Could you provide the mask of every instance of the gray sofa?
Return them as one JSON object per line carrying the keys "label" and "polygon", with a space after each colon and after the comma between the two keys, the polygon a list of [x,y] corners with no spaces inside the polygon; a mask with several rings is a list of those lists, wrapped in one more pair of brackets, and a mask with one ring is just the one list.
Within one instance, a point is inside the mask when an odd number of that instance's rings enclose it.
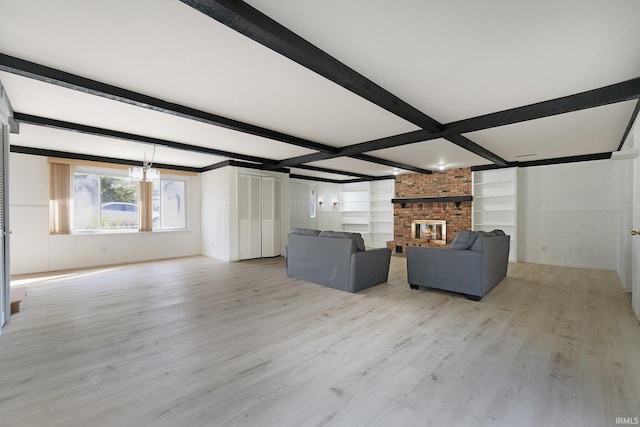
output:
{"label": "gray sofa", "polygon": [[480,232],[464,230],[457,235],[452,242],[450,248],[417,247],[413,246],[407,247],[407,259],[408,281],[411,288],[417,289],[421,286],[465,294],[467,298],[478,301],[488,292],[506,277],[507,272],[510,237],[499,230],[495,230],[491,232]]}
{"label": "gray sofa", "polygon": [[302,229],[293,229],[288,236],[288,243],[286,249],[286,270],[288,276],[353,293],[386,282],[388,278],[391,250],[384,248],[365,250],[363,238],[359,233],[348,233]]}

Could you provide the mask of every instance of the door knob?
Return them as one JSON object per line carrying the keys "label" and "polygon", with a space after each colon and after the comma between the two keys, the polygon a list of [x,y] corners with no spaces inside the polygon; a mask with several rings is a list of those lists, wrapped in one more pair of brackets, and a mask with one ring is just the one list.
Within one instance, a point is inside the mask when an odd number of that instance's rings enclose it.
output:
{"label": "door knob", "polygon": [[632,230],[631,233],[632,236],[640,235],[640,231]]}

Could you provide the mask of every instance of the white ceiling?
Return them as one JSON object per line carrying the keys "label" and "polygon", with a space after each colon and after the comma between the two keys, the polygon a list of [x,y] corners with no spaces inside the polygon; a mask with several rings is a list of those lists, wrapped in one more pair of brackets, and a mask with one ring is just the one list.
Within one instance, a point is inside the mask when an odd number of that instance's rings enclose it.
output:
{"label": "white ceiling", "polygon": [[[397,3],[378,0],[303,2],[292,0],[247,0],[249,4],[437,121],[447,123],[594,89],[640,77],[640,3],[636,0],[546,0],[531,2],[461,0],[456,2],[416,1]],[[107,2],[23,0],[0,0],[0,53],[199,110],[334,147],[341,147],[413,131],[420,128],[242,35],[177,0],[112,0]],[[0,78],[16,112],[278,161],[317,152],[305,148],[115,101],[1,71]],[[636,104],[636,100],[469,133],[465,137],[508,161],[531,161],[616,151]],[[343,157],[312,162],[308,165],[354,173],[350,176],[292,168],[292,173],[326,179],[350,179],[359,174],[381,176],[394,173],[393,162],[435,171],[440,164],[458,168],[492,163],[441,138],[364,153],[390,161],[388,166]],[[22,124],[18,135],[11,135],[12,145],[134,160],[153,149],[145,144]],[[158,147],[155,162],[202,168],[231,158]]]}

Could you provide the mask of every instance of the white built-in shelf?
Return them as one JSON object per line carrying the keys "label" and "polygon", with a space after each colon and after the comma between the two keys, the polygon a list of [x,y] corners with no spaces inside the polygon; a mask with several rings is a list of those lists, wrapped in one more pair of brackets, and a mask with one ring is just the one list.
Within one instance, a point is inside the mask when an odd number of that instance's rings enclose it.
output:
{"label": "white built-in shelf", "polygon": [[501,229],[511,237],[509,260],[513,262],[517,261],[517,168],[506,168],[473,172],[473,178],[474,200],[473,205],[472,226],[474,230],[489,231],[496,229]]}
{"label": "white built-in shelf", "polygon": [[341,184],[340,209],[342,217],[341,222],[343,231],[358,232],[362,234],[368,247],[384,247],[388,241],[393,239],[393,205],[391,201],[395,194],[395,180],[390,180],[355,183]]}

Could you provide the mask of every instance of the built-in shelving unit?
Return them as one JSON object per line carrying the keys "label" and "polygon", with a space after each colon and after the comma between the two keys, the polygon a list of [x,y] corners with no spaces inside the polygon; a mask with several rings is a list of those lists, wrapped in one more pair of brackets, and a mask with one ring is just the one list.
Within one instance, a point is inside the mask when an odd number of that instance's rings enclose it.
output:
{"label": "built-in shelving unit", "polygon": [[341,184],[340,210],[342,213],[342,230],[352,232],[357,232],[363,234],[363,237],[367,238],[369,233],[369,220],[370,198],[369,182],[356,182],[356,183]]}
{"label": "built-in shelving unit", "polygon": [[342,214],[341,222],[342,230],[361,233],[368,246],[375,247],[384,247],[387,241],[393,239],[393,207],[391,200],[394,194],[395,184],[394,180],[376,181],[341,184],[340,210]]}
{"label": "built-in shelving unit", "polygon": [[489,231],[499,228],[512,237],[509,258],[511,262],[517,262],[517,168],[507,168],[473,172],[473,217],[472,221],[474,230]]}
{"label": "built-in shelving unit", "polygon": [[385,247],[387,241],[393,240],[393,205],[391,201],[395,194],[395,180],[384,180],[382,181],[370,181],[370,233],[372,247]]}

